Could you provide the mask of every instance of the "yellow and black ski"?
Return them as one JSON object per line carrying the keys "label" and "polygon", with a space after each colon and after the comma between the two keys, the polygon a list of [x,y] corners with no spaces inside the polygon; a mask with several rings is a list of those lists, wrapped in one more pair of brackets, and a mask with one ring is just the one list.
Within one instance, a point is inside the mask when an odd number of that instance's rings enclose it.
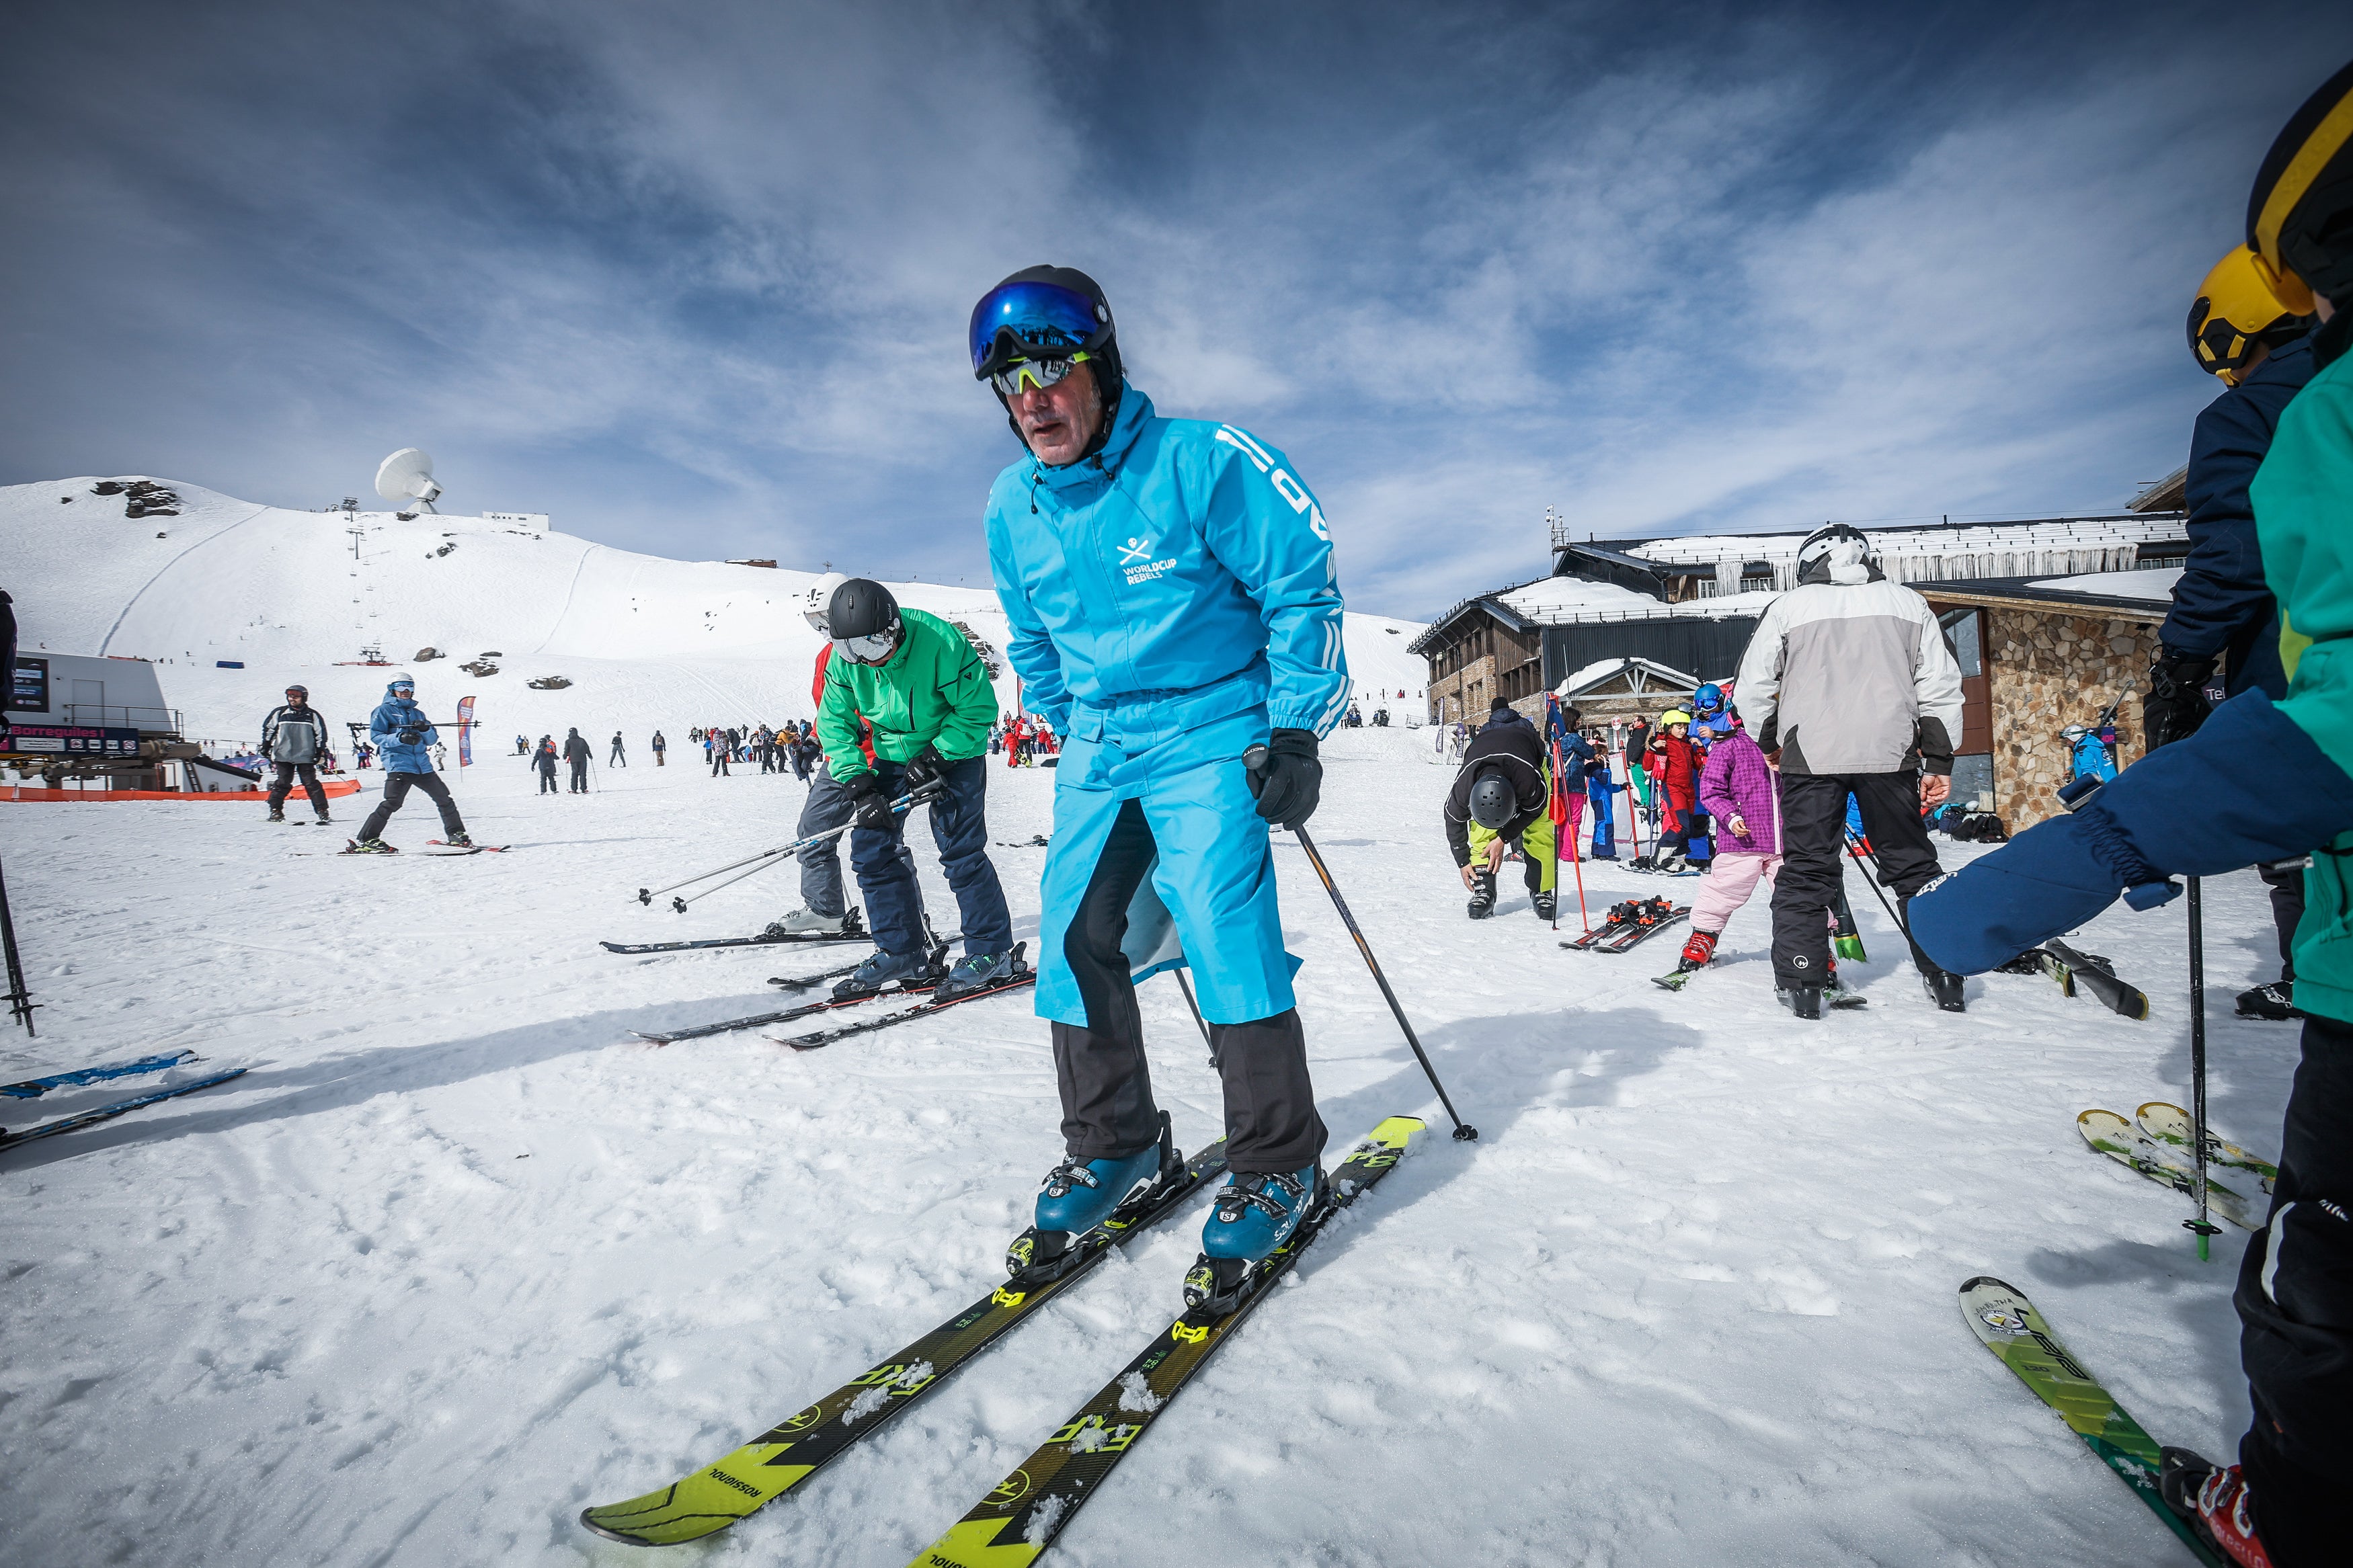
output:
{"label": "yellow and black ski", "polygon": [[1391,1117],[1378,1125],[1330,1175],[1326,1195],[1287,1242],[1244,1279],[1238,1306],[1220,1319],[1181,1316],[946,1533],[917,1555],[910,1568],[1023,1568],[1042,1554],[1160,1412],[1282,1277],[1334,1215],[1387,1173],[1425,1124],[1415,1117]]}
{"label": "yellow and black ski", "polygon": [[1081,1279],[1110,1251],[1176,1208],[1198,1187],[1223,1173],[1225,1144],[1221,1139],[1187,1160],[1176,1180],[1077,1239],[1067,1255],[1076,1260],[1052,1279],[1024,1287],[1018,1279],[995,1289],[953,1319],[715,1462],[662,1489],[626,1501],[589,1507],[578,1516],[586,1528],[610,1539],[636,1545],[669,1545],[692,1541],[724,1530],[787,1492],[844,1450],[871,1436],[953,1372]]}

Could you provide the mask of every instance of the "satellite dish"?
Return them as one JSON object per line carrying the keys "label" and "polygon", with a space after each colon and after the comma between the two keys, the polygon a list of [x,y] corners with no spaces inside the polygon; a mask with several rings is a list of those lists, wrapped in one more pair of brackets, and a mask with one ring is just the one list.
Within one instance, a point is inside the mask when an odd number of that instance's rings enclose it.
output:
{"label": "satellite dish", "polygon": [[376,493],[384,499],[396,503],[415,503],[433,511],[431,501],[443,492],[432,476],[432,459],[423,449],[409,447],[394,452],[381,463],[375,483]]}

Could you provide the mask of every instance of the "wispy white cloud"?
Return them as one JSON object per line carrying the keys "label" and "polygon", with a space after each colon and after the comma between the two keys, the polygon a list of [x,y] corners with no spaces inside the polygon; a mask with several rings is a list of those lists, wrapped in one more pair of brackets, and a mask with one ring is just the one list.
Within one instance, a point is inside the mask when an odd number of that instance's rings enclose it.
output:
{"label": "wispy white cloud", "polygon": [[543,507],[590,535],[675,554],[770,554],[979,580],[978,500],[1015,445],[962,355],[970,301],[999,275],[1042,258],[1088,268],[1113,290],[1132,373],[1165,412],[1240,419],[1292,453],[1334,517],[1353,600],[1403,614],[1544,570],[1544,508],[1603,534],[2106,505],[2177,462],[2205,384],[2178,338],[2189,287],[2233,236],[2242,184],[2280,115],[2353,40],[2297,9],[2253,6],[2221,43],[2173,13],[1954,10],[1859,32],[1841,13],[1498,6],[1103,9],[1078,6],[424,4],[390,14],[254,5],[229,18],[160,5],[47,12],[0,68],[0,195],[19,216],[0,313],[19,369],[0,390],[0,478],[142,468],[289,504],[322,504],[364,483],[384,448],[429,446],[460,503]]}

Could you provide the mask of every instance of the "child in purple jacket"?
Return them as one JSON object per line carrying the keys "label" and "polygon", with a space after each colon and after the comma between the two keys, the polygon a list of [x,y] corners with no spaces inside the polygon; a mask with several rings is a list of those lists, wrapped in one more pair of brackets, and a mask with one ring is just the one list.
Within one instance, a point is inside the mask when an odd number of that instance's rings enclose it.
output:
{"label": "child in purple jacket", "polygon": [[[1730,917],[1748,901],[1761,880],[1768,885],[1782,864],[1778,775],[1736,717],[1732,732],[1716,742],[1708,752],[1698,786],[1699,807],[1714,818],[1716,827],[1714,861],[1694,898],[1691,935],[1681,954],[1679,972],[1694,971],[1711,963],[1717,942]],[[1824,987],[1826,994],[1837,986],[1834,960]]]}

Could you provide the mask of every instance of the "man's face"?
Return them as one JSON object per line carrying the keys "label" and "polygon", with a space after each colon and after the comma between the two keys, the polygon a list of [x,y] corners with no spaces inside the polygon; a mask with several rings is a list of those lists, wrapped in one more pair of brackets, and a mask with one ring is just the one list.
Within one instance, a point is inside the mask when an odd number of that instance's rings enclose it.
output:
{"label": "man's face", "polygon": [[1078,460],[1092,442],[1103,421],[1103,406],[1091,362],[1081,362],[1063,379],[1046,388],[1024,383],[1022,390],[1008,400],[1008,408],[1024,440],[1039,461],[1048,466],[1062,467]]}

